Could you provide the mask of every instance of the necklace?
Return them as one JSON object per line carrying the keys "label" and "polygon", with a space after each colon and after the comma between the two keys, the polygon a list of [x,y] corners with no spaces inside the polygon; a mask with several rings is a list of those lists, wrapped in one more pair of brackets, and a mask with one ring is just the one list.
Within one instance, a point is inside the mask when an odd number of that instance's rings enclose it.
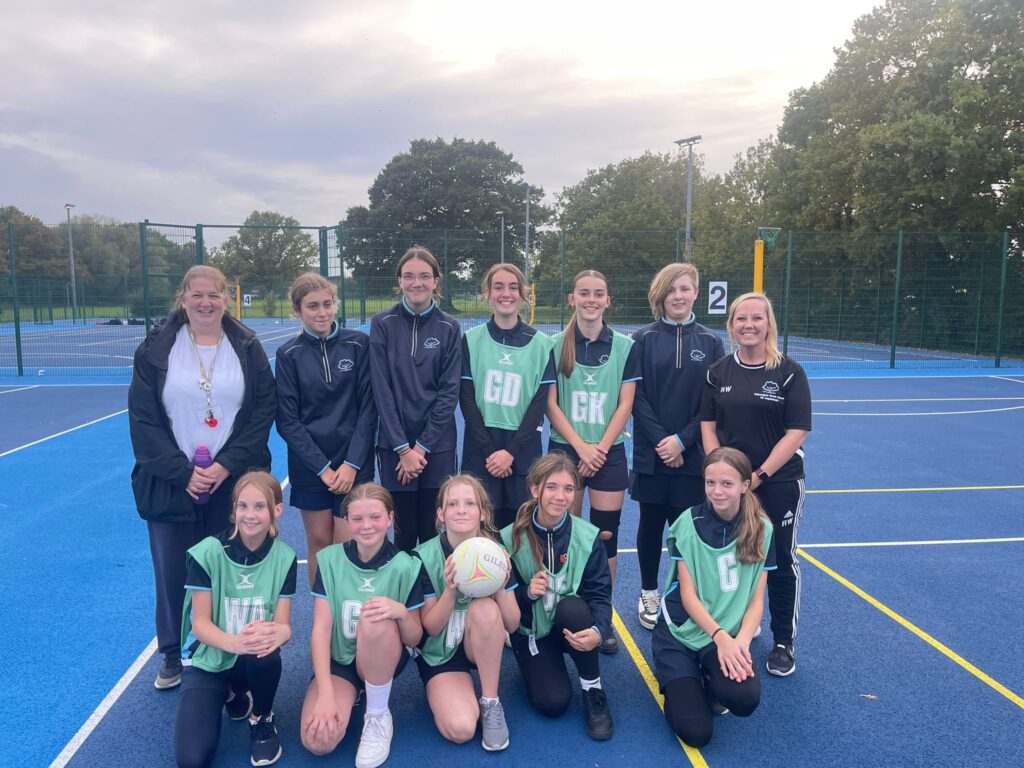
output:
{"label": "necklace", "polygon": [[206,416],[203,422],[211,429],[217,427],[218,421],[213,412],[212,401],[213,379],[217,355],[223,335],[223,330],[219,335],[208,374],[199,353],[198,345],[191,328],[189,328],[189,335],[196,358],[199,371],[199,379],[198,384],[205,394],[206,402]]}

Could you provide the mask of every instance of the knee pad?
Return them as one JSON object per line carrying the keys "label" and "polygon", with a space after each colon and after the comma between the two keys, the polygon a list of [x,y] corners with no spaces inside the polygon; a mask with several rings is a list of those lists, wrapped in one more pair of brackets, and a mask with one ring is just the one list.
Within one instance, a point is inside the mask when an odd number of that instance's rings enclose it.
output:
{"label": "knee pad", "polygon": [[617,553],[618,533],[621,517],[621,509],[611,511],[607,511],[591,508],[590,515],[591,522],[598,527],[601,533],[600,537],[609,558],[615,557]]}

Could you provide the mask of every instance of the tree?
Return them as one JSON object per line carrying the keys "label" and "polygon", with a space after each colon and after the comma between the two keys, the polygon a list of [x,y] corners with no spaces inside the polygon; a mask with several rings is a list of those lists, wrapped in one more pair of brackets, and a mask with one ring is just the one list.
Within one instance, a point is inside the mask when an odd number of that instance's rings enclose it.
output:
{"label": "tree", "polygon": [[822,82],[793,92],[772,152],[774,170],[766,187],[765,202],[776,219],[798,228],[843,229],[957,229],[973,231],[1024,227],[1024,197],[1018,186],[1024,171],[1024,61],[1019,52],[1024,28],[1024,8],[1018,0],[891,0],[856,22],[852,39],[838,50],[835,66]]}
{"label": "tree", "polygon": [[9,274],[9,265],[7,223],[12,222],[14,230],[17,274],[21,277],[45,277],[69,280],[69,263],[66,239],[60,238],[56,229],[46,226],[39,218],[26,214],[15,206],[5,206],[0,209],[0,273]]}
{"label": "tree", "polygon": [[222,270],[229,279],[238,279],[246,292],[274,290],[279,293],[304,271],[316,268],[318,263],[318,245],[308,233],[299,229],[297,220],[272,211],[253,211],[236,234],[227,239],[220,247],[211,250],[210,262]]}
{"label": "tree", "polygon": [[518,225],[523,220],[525,191],[529,189],[532,228],[548,221],[551,212],[540,204],[544,189],[524,183],[522,165],[493,142],[438,138],[412,140],[409,151],[395,156],[383,168],[369,189],[369,206],[350,207],[346,216],[346,264],[357,278],[392,279],[395,261],[408,246],[418,242],[430,248],[441,261],[447,254],[447,274],[473,280],[499,257],[500,212],[505,214],[505,255],[523,251],[523,231]]}

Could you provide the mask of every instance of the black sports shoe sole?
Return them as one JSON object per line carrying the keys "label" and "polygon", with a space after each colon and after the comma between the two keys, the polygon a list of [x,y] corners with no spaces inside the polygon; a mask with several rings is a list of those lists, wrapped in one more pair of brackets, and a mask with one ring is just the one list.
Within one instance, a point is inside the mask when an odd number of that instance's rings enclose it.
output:
{"label": "black sports shoe sole", "polygon": [[277,762],[282,755],[283,751],[281,747],[279,747],[277,753],[273,758],[261,759],[257,760],[256,758],[251,757],[250,761],[252,766],[257,767],[271,765]]}
{"label": "black sports shoe sole", "polygon": [[790,668],[784,671],[774,667],[766,663],[766,671],[773,676],[784,677],[792,675],[796,670],[795,661]]}

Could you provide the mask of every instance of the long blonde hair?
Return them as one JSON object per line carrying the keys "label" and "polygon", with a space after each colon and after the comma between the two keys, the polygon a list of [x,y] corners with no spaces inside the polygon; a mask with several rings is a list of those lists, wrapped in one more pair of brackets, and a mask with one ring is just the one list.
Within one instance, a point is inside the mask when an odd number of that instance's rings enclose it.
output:
{"label": "long blonde hair", "polygon": [[241,492],[249,486],[254,486],[263,496],[270,510],[271,514],[268,535],[272,538],[276,538],[278,534],[275,511],[277,506],[283,504],[283,491],[281,485],[275,477],[266,471],[250,471],[241,476],[236,483],[232,493],[231,520],[235,527],[228,539],[233,539],[237,537],[239,532],[234,512]]}
{"label": "long blonde hair", "polygon": [[758,299],[764,303],[768,326],[765,343],[766,351],[766,369],[770,370],[779,366],[783,358],[778,346],[778,327],[772,304],[764,293],[756,292],[748,292],[734,299],[729,308],[727,318],[727,328],[730,340],[733,344],[738,344],[733,328],[733,324],[737,308],[740,303],[749,299]]}
{"label": "long blonde hair", "polygon": [[[558,372],[566,378],[571,377],[576,365],[575,331],[577,327],[576,311],[574,306],[574,310],[562,334],[562,345],[558,363]],[[574,277],[572,287],[573,293],[579,281],[586,277],[594,277],[604,282],[606,290],[608,290],[608,280],[603,274],[595,270],[583,270]]]}
{"label": "long blonde hair", "polygon": [[[749,488],[742,493],[740,501],[739,520],[737,524],[736,545],[737,558],[741,563],[752,564],[765,560],[764,541],[765,522],[768,518],[757,496]],[[724,463],[739,474],[741,481],[749,481],[752,475],[752,466],[747,456],[740,450],[728,447],[719,447],[711,452],[703,462],[702,473],[710,466],[717,463]]]}
{"label": "long blonde hair", "polygon": [[[497,541],[497,532],[494,526],[494,519],[492,505],[488,494],[481,482],[474,476],[470,474],[457,474],[449,477],[439,488],[436,499],[436,504],[438,512],[444,509],[447,500],[447,496],[451,489],[459,485],[465,485],[471,488],[481,515],[480,528],[480,535],[493,540]],[[442,526],[441,515],[437,514],[435,524],[436,530],[440,533]]]}
{"label": "long blonde hair", "polygon": [[[530,467],[526,480],[527,485],[531,490],[535,488],[542,489],[551,476],[562,471],[567,472],[572,478],[576,492],[573,507],[575,509],[580,499],[581,484],[575,463],[563,452],[555,450],[537,459]],[[543,565],[543,556],[540,541],[533,526],[533,513],[539,503],[540,491],[537,499],[529,499],[519,507],[512,529],[512,555],[516,553],[520,546],[522,535],[525,532],[533,557],[539,565]]]}

